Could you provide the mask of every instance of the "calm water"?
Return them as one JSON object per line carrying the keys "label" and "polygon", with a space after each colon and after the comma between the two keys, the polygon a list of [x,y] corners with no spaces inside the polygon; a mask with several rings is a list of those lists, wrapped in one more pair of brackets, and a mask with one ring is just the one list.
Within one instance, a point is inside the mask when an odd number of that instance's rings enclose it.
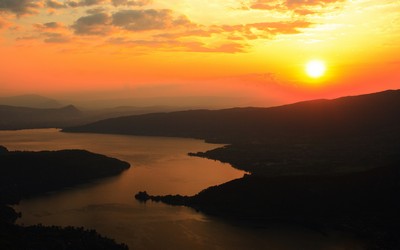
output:
{"label": "calm water", "polygon": [[194,157],[187,156],[188,152],[206,151],[221,146],[205,143],[199,140],[173,138],[86,134],[78,134],[62,133],[55,129],[37,129],[39,130],[0,131],[0,145],[4,145],[10,150],[33,150],[84,149],[128,161],[132,167],[119,176],[105,179],[88,184],[24,200],[15,208],[24,215],[18,222],[25,225],[37,224],[66,226],[70,225],[96,229],[99,233],[125,243],[132,249],[308,249],[361,249],[358,242],[350,237],[337,232],[331,232],[324,234],[298,226],[280,225],[259,226],[231,223],[207,216],[185,207],[176,207],[150,202],[143,204],[134,199],[134,193],[144,190],[152,194],[175,194],[192,195],[210,186],[220,184],[230,180],[242,177],[244,173],[220,162]]}

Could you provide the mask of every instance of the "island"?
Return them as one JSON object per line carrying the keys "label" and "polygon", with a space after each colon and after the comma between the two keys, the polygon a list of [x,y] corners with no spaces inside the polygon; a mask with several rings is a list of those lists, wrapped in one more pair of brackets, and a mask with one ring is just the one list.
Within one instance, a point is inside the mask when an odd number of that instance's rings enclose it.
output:
{"label": "island", "polygon": [[82,150],[42,151],[38,152],[16,151],[8,151],[6,147],[0,146],[0,243],[1,249],[72,249],[112,249],[125,250],[129,248],[125,245],[117,243],[113,240],[102,236],[93,230],[71,227],[63,228],[54,226],[48,227],[40,225],[25,227],[14,224],[16,220],[21,215],[15,212],[9,205],[17,204],[22,198],[62,189],[66,187],[89,182],[94,180],[119,174],[130,167],[129,163],[116,159]]}

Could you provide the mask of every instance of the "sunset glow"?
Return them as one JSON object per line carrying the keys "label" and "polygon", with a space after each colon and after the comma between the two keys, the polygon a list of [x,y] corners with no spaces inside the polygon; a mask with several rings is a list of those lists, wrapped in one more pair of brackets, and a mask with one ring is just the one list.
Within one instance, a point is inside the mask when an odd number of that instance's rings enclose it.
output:
{"label": "sunset glow", "polygon": [[[106,98],[201,97],[231,98],[227,106],[255,105],[268,106],[315,98],[329,98],[399,88],[400,84],[399,58],[400,44],[400,2],[393,0],[372,1],[368,0],[326,0],[308,1],[258,0],[206,2],[198,0],[90,0],[26,0],[20,1],[0,0],[0,50],[2,65],[0,69],[0,96],[34,93],[60,97],[68,93],[68,98],[76,95]],[[326,74],[316,72],[305,75],[304,64],[311,58],[322,58],[330,64]],[[319,87],[310,89],[309,78],[320,79]]]}
{"label": "sunset glow", "polygon": [[324,62],[319,60],[313,60],[309,62],[308,62],[306,66],[306,71],[307,75],[313,78],[318,78],[324,75],[326,70],[326,67]]}

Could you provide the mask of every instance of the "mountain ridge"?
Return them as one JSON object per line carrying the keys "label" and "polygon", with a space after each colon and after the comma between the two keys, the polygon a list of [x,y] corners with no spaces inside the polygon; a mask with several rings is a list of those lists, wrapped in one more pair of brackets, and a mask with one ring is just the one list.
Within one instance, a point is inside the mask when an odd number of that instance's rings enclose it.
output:
{"label": "mountain ridge", "polygon": [[21,107],[40,108],[59,108],[63,106],[60,102],[54,99],[35,94],[26,94],[24,95],[10,96],[4,97],[0,97],[0,105],[5,105]]}
{"label": "mountain ridge", "polygon": [[396,130],[400,121],[396,114],[400,107],[400,90],[389,90],[381,92],[356,96],[343,97],[331,100],[314,100],[267,108],[253,107],[224,109],[220,110],[194,110],[145,114],[107,119],[77,127],[64,128],[63,132],[82,132],[128,134],[136,135],[157,136],[188,137],[207,140],[213,142],[229,143],[247,141],[264,141],[272,138],[309,137],[344,136],[356,133],[366,135],[377,129],[383,129]]}

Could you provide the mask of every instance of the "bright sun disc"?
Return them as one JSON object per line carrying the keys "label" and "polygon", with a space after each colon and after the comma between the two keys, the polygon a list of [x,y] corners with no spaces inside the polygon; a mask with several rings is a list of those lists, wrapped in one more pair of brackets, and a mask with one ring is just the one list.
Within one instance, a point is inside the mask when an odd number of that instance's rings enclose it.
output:
{"label": "bright sun disc", "polygon": [[326,67],[324,62],[319,60],[313,60],[309,62],[308,62],[306,66],[306,71],[307,75],[313,78],[317,78],[323,76],[326,70]]}

